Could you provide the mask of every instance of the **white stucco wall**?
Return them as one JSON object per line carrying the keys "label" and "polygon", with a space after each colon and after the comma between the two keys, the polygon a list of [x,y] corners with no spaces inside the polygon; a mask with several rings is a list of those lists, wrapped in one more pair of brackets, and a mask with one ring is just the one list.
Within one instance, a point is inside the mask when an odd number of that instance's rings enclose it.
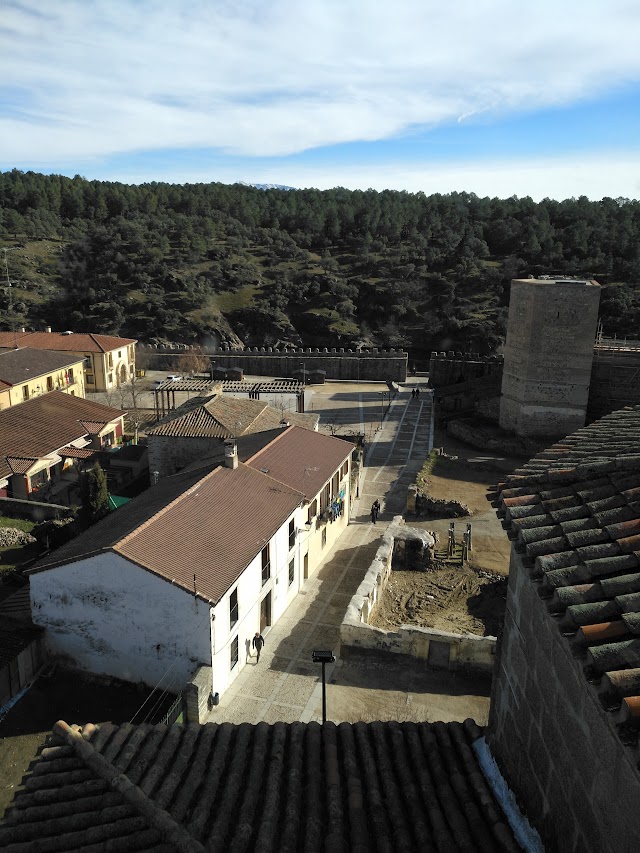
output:
{"label": "white stucco wall", "polygon": [[34,622],[45,627],[47,647],[50,653],[89,671],[155,686],[163,678],[162,687],[180,691],[199,664],[209,664],[211,659],[210,636],[210,606],[181,589],[112,553],[105,553],[84,560],[30,575],[30,584]]}
{"label": "white stucco wall", "polygon": [[[301,521],[303,510],[297,510],[295,514],[289,517],[269,542],[271,571],[269,580],[262,586],[261,551],[239,578],[229,589],[215,607],[211,633],[212,651],[212,690],[222,694],[247,663],[251,641],[256,631],[260,630],[260,605],[265,596],[271,592],[271,624],[273,625],[284,612],[300,588],[301,568],[301,556],[304,552],[301,540],[297,537],[293,548],[289,549],[289,521],[293,518],[296,531],[303,527]],[[238,592],[238,621],[232,629],[230,626],[230,595],[236,588]],[[238,636],[238,663],[231,669],[231,643]],[[293,584],[288,584],[289,559],[295,559],[295,575]],[[263,632],[268,646],[268,628]]]}

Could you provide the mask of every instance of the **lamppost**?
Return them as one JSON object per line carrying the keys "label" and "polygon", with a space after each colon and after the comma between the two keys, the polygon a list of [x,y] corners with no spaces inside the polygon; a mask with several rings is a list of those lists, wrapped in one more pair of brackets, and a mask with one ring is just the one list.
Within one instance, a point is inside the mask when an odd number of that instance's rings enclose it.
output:
{"label": "lamppost", "polygon": [[381,396],[381,412],[380,427],[382,430],[382,426],[384,417],[384,400],[386,392],[382,391],[383,392],[379,392]]}
{"label": "lamppost", "polygon": [[335,657],[331,650],[312,650],[312,660],[313,662],[322,664],[322,724],[326,723],[326,683],[325,670],[326,664],[335,662]]}
{"label": "lamppost", "polygon": [[302,382],[305,387],[306,387],[306,375],[305,362],[303,361],[299,363],[302,371]]}

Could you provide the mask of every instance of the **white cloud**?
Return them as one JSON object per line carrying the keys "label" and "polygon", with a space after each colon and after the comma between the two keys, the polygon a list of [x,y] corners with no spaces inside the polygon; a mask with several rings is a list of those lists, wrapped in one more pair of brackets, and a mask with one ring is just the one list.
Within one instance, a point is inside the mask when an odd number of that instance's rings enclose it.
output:
{"label": "white cloud", "polygon": [[51,164],[130,151],[211,146],[236,155],[279,156],[340,142],[389,138],[416,125],[432,125],[485,111],[505,112],[567,102],[640,78],[640,54],[637,43],[640,9],[623,0],[554,0],[523,4],[507,0],[466,0],[445,4],[431,0],[213,0],[176,2],[144,0],[29,0],[5,3],[0,29],[0,78],[13,108],[0,111],[0,163],[5,167],[45,161]]}

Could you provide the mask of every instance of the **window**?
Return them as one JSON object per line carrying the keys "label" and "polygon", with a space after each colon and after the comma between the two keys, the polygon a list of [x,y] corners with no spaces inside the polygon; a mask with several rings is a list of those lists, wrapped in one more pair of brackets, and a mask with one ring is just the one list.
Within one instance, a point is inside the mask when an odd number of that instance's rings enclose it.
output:
{"label": "window", "polygon": [[295,518],[289,522],[289,549],[291,549],[295,546],[296,540]]}
{"label": "window", "polygon": [[122,357],[121,350],[119,350],[118,353],[118,358],[120,359]]}
{"label": "window", "polygon": [[68,373],[68,383],[71,384],[75,382],[73,368],[69,368]]}
{"label": "window", "polygon": [[337,495],[339,488],[339,473],[336,473],[332,479],[332,491],[333,495]]}
{"label": "window", "polygon": [[29,389],[27,385],[26,385],[24,386],[23,387],[23,401],[25,401],[29,399]]}
{"label": "window", "polygon": [[349,468],[349,463],[348,461],[343,464],[341,471],[341,479],[343,479],[347,476]]}
{"label": "window", "polygon": [[95,384],[95,382],[93,374],[86,373],[86,381],[87,385],[91,385]]}
{"label": "window", "polygon": [[331,486],[328,482],[323,489],[320,498],[320,512],[324,512],[330,502],[330,492]]}
{"label": "window", "polygon": [[322,530],[321,543],[322,548],[326,547],[327,535],[327,529],[325,525]]}
{"label": "window", "polygon": [[231,641],[230,652],[230,671],[237,665],[239,657],[238,650],[238,638],[237,636]]}
{"label": "window", "polygon": [[317,511],[318,505],[317,499],[314,499],[312,503],[309,505],[308,512],[308,522],[311,523],[316,515],[317,515]]}
{"label": "window", "polygon": [[262,564],[262,585],[264,586],[270,577],[270,548],[268,543],[263,549],[261,554]]}
{"label": "window", "polygon": [[113,358],[112,353],[109,353],[108,358],[108,366],[110,369],[113,368]]}
{"label": "window", "polygon": [[230,622],[230,629],[233,629],[238,620],[238,597],[237,588],[231,592],[229,600]]}
{"label": "window", "polygon": [[48,376],[46,381],[47,391],[51,391],[54,390],[54,383],[53,378],[52,376]]}
{"label": "window", "polygon": [[293,583],[295,578],[295,559],[291,559],[289,563],[288,581],[290,587]]}
{"label": "window", "polygon": [[46,485],[48,481],[47,471],[48,470],[44,469],[39,472],[30,476],[30,491],[36,491]]}
{"label": "window", "polygon": [[108,384],[113,384],[113,373],[109,373],[108,376]]}

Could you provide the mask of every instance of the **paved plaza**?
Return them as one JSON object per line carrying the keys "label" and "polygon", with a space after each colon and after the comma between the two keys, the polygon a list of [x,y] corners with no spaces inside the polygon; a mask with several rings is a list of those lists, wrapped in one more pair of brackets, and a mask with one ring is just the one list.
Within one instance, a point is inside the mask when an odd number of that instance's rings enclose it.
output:
{"label": "paved plaza", "polygon": [[[423,385],[419,398],[413,398],[410,391],[416,383],[412,379],[392,401],[381,393],[385,385],[355,386],[345,383],[329,383],[313,393],[310,409],[321,414],[322,422],[339,435],[353,431],[365,434],[365,462],[359,498],[354,503],[350,525],[282,617],[265,634],[266,643],[259,663],[249,653],[249,636],[244,647],[248,662],[208,718],[216,722],[284,722],[321,720],[321,666],[311,661],[313,648],[339,650],[339,628],[349,602],[361,582],[379,544],[381,534],[394,515],[403,513],[407,491],[429,450],[429,436],[432,432],[431,396]],[[473,717],[480,725],[486,722],[489,704],[489,681],[427,670],[422,664],[404,659],[368,659],[340,660],[327,668],[327,717],[335,722],[378,719],[449,721]],[[377,525],[370,523],[369,509],[374,499],[378,498],[383,508]]]}

